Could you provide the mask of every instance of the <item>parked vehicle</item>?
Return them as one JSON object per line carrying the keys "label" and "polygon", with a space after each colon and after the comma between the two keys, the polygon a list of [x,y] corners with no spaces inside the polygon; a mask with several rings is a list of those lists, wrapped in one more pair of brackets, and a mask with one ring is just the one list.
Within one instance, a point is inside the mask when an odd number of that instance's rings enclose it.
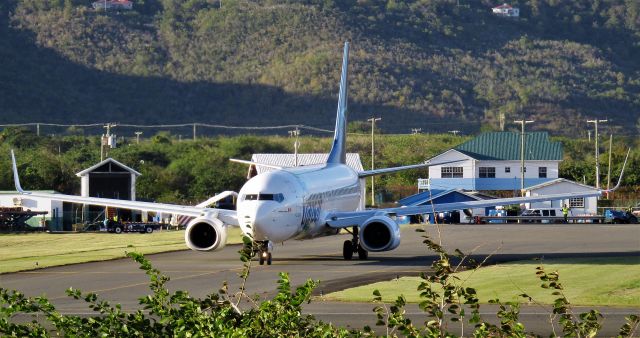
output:
{"label": "parked vehicle", "polygon": [[625,224],[638,223],[638,218],[630,212],[626,211],[615,210],[607,209],[604,213],[606,223]]}
{"label": "parked vehicle", "polygon": [[101,227],[101,231],[105,231],[118,234],[125,232],[154,233],[152,232],[160,227],[160,224],[154,223],[145,223],[139,222],[123,223],[111,220],[107,221],[105,226]]}
{"label": "parked vehicle", "polygon": [[[534,209],[526,209],[522,212],[521,216],[544,217],[563,217],[562,208],[536,208]],[[548,223],[558,222],[558,220],[548,220],[550,219],[537,220],[534,218],[529,221],[533,222]],[[572,216],[572,212],[573,211],[569,210],[568,216]]]}

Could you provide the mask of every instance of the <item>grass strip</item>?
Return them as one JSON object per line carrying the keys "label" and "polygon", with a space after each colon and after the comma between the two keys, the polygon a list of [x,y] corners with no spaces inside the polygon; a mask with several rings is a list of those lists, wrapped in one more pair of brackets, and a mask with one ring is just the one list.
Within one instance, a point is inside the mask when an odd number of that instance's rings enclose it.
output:
{"label": "grass strip", "polygon": [[[481,303],[487,303],[489,299],[497,298],[503,301],[514,301],[525,302],[518,294],[526,293],[539,303],[551,304],[556,297],[551,295],[552,290],[540,288],[541,281],[535,275],[535,266],[543,266],[547,272],[558,271],[560,275],[560,281],[564,287],[564,293],[573,305],[640,307],[640,257],[594,258],[556,259],[541,261],[521,261],[485,267],[474,271],[467,271],[456,274],[466,287],[476,288]],[[420,301],[419,294],[416,288],[422,280],[418,277],[404,277],[397,280],[375,283],[325,295],[323,299],[354,302],[367,302],[372,300],[372,294],[375,289],[380,290],[384,301],[389,302],[394,300],[401,294],[405,296],[408,302],[416,303]]]}
{"label": "grass strip", "polygon": [[[148,254],[187,249],[184,239],[184,231],[165,231],[156,231],[151,234],[127,233],[122,234],[102,233],[73,233],[57,234],[41,233],[19,234],[0,234],[0,273],[23,271],[39,268],[120,258],[124,257],[126,251],[133,251]],[[227,244],[241,243],[242,234],[239,228],[230,226]]]}

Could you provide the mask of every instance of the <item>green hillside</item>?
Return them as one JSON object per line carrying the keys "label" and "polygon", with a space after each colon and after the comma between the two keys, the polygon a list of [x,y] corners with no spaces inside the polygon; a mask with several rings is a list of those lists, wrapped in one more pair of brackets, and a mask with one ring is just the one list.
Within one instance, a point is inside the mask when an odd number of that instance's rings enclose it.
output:
{"label": "green hillside", "polygon": [[635,134],[640,115],[640,3],[636,0],[522,0],[509,2],[521,8],[519,20],[492,16],[490,8],[500,3],[486,0],[221,0],[134,0],[134,11],[121,12],[94,11],[89,0],[7,0],[0,2],[0,123],[37,122],[88,123],[92,122],[151,123],[200,122],[237,125],[305,124],[325,128],[333,127],[342,42],[352,40],[350,71],[350,119],[359,121],[373,114],[383,116],[385,132],[407,132],[415,126],[424,131],[498,129],[501,118],[507,123],[523,114],[537,121],[532,127],[567,134],[586,129],[586,118],[607,117],[620,128],[616,133]]}

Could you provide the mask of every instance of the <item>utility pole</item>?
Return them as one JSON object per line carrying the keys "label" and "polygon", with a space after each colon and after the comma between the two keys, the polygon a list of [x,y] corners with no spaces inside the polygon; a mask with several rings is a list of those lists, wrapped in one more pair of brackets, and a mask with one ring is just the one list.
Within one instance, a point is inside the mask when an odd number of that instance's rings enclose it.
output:
{"label": "utility pole", "polygon": [[535,121],[531,120],[515,120],[514,123],[521,124],[521,166],[520,170],[521,174],[521,196],[524,197],[525,193],[524,187],[525,181],[525,125],[529,123],[533,123]]}
{"label": "utility pole", "polygon": [[600,175],[599,160],[599,156],[598,127],[599,123],[605,123],[609,121],[606,119],[595,119],[593,120],[587,120],[587,123],[594,123],[595,127],[595,149],[596,175],[596,189],[600,189]]}
{"label": "utility pole", "polygon": [[140,135],[144,133],[141,131],[137,131],[135,132],[136,138],[136,144],[139,144]]}
{"label": "utility pole", "polygon": [[[382,120],[379,118],[372,117],[367,120],[367,121],[371,122],[371,170],[373,170],[375,166],[374,165],[374,136],[375,122]],[[371,178],[371,205],[374,206],[375,204],[375,196],[374,179],[374,175],[372,175]]]}
{"label": "utility pole", "polygon": [[111,137],[112,137],[111,133],[111,128],[115,127],[118,125],[115,123],[108,123],[102,127],[106,129],[106,134],[102,136],[101,141],[101,161],[103,160],[106,155],[106,151],[105,150],[107,146],[114,147],[115,147],[115,137],[112,141]]}
{"label": "utility pole", "polygon": [[609,196],[610,192],[609,192],[611,180],[611,171],[612,151],[612,134],[610,134],[609,145],[609,152],[608,165],[607,184],[607,190],[606,195],[608,200],[609,198]]}
{"label": "utility pole", "polygon": [[300,132],[299,127],[300,126],[296,126],[296,130],[288,131],[290,137],[295,137],[294,148],[294,165],[295,167],[299,166],[298,155],[298,149],[300,144],[299,139]]}

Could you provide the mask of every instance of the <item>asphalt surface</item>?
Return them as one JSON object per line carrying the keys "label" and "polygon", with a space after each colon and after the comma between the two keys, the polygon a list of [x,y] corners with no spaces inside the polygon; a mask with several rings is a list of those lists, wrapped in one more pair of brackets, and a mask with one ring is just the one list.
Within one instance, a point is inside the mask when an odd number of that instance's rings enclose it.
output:
{"label": "asphalt surface", "polygon": [[[350,287],[427,271],[435,256],[422,243],[422,233],[415,233],[415,226],[402,229],[402,245],[392,252],[371,253],[367,261],[343,261],[341,250],[343,241],[351,235],[341,235],[305,241],[295,241],[274,245],[272,266],[259,266],[255,260],[246,288],[249,294],[269,297],[276,292],[278,273],[282,271],[289,273],[293,285],[299,285],[309,278],[322,281],[315,294],[320,295]],[[491,254],[490,263],[536,258],[549,258],[603,256],[636,256],[640,265],[640,225],[558,224],[486,224],[482,225],[445,225],[440,227],[440,237],[448,251],[457,248],[481,258]],[[9,289],[17,289],[30,296],[46,295],[63,314],[92,314],[86,304],[67,297],[64,291],[70,287],[98,293],[103,299],[120,304],[127,310],[138,309],[137,298],[149,293],[147,277],[130,258],[110,261],[72,265],[25,272],[0,275],[0,286]],[[238,253],[239,246],[227,246],[223,251],[206,253],[189,251],[181,251],[148,256],[154,266],[171,277],[170,290],[187,290],[192,296],[201,297],[218,289],[227,281],[231,292],[241,287],[238,275],[242,268]],[[324,321],[356,328],[376,324],[372,304],[329,302],[319,299],[306,306],[305,311]],[[549,309],[525,306],[520,317],[529,330],[546,335],[550,334]],[[603,336],[616,335],[627,314],[640,312],[640,308],[631,309],[601,308],[605,318]],[[409,316],[419,323],[425,320],[415,305],[410,305],[407,309]],[[437,227],[428,225],[426,234],[438,239]],[[495,317],[494,308],[483,306],[485,316]],[[139,234],[104,234],[112,236],[142,236]]]}

